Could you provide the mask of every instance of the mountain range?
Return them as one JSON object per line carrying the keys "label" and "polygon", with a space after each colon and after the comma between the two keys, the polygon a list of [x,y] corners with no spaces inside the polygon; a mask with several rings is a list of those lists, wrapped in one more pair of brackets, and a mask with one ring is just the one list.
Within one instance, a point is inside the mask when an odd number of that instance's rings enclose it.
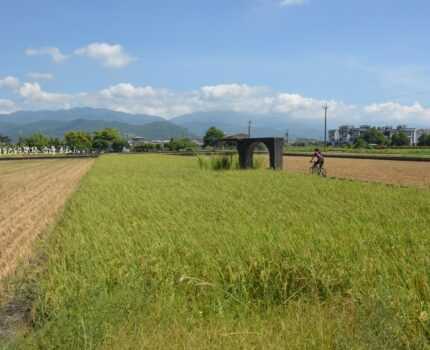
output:
{"label": "mountain range", "polygon": [[136,115],[103,109],[81,108],[74,108],[76,109],[51,111],[22,111],[5,115],[0,115],[0,134],[9,136],[14,142],[20,137],[28,136],[36,132],[39,132],[52,137],[62,137],[66,131],[77,130],[92,132],[105,128],[116,128],[126,137],[140,136],[149,139],[165,139],[181,137],[196,137],[185,128],[170,122],[161,117],[146,115]]}
{"label": "mountain range", "polygon": [[73,108],[73,109],[49,111],[21,111],[0,116],[0,134],[8,136],[14,140],[21,136],[27,136],[35,132],[40,132],[51,137],[62,137],[66,131],[79,130],[90,132],[104,128],[116,128],[124,135],[129,137],[140,136],[150,139],[168,139],[174,137],[202,137],[208,128],[212,126],[218,127],[228,134],[239,133],[247,133],[249,120],[251,123],[251,135],[257,137],[284,136],[288,129],[290,139],[301,137],[319,138],[321,134],[320,125],[313,127],[298,121],[290,120],[285,115],[244,113],[228,111],[208,112],[198,112],[180,116],[167,120],[158,116],[139,114],[132,114],[105,109],[87,108]]}
{"label": "mountain range", "polygon": [[285,115],[249,113],[226,111],[220,111],[216,112],[198,112],[177,117],[169,120],[175,124],[186,128],[195,135],[203,135],[209,127],[215,126],[221,129],[226,133],[247,133],[250,120],[251,122],[251,135],[255,137],[274,137],[272,136],[284,137],[287,131],[290,138],[294,139],[302,137],[313,138],[320,138],[322,133],[320,125],[309,125],[303,122],[289,118]]}

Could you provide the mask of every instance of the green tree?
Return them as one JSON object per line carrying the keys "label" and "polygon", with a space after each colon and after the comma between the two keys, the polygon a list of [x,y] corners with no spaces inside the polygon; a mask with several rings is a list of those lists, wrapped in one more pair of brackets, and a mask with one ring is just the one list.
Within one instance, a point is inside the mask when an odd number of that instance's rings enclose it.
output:
{"label": "green tree", "polygon": [[362,137],[364,141],[369,144],[383,145],[387,143],[387,140],[383,133],[378,130],[379,129],[374,128],[370,128],[364,133]]}
{"label": "green tree", "polygon": [[123,139],[120,133],[117,129],[111,128],[105,128],[105,129],[98,131],[97,130],[94,134],[94,139],[102,139],[107,141],[111,143],[115,141]]}
{"label": "green tree", "polygon": [[420,136],[418,140],[418,146],[430,146],[430,134],[424,134]]}
{"label": "green tree", "polygon": [[181,138],[179,139],[172,139],[164,146],[168,149],[172,151],[189,150],[195,149],[198,146],[188,138]]}
{"label": "green tree", "polygon": [[126,148],[129,146],[127,141],[126,140],[121,138],[121,139],[113,141],[112,146],[112,150],[115,152],[122,152],[124,148]]}
{"label": "green tree", "polygon": [[98,131],[94,133],[93,143],[93,147],[101,151],[108,151],[110,150],[116,152],[122,152],[123,148],[128,146],[128,144],[117,129],[111,128],[105,128],[105,129]]}
{"label": "green tree", "polygon": [[50,141],[49,137],[46,136],[41,133],[37,132],[27,137],[20,139],[20,143],[27,146],[32,147],[36,147],[40,149],[49,145],[49,141]]}
{"label": "green tree", "polygon": [[71,131],[64,134],[65,144],[69,147],[75,150],[79,150],[81,151],[86,150],[90,150],[92,147],[92,139],[90,134],[82,131]]}
{"label": "green tree", "polygon": [[394,146],[405,146],[410,145],[410,141],[407,135],[403,132],[398,132],[394,134],[391,139],[391,144]]}
{"label": "green tree", "polygon": [[98,151],[99,152],[103,151],[107,151],[109,149],[110,145],[110,144],[107,140],[101,139],[94,139],[92,143],[92,148]]}
{"label": "green tree", "polygon": [[219,141],[223,138],[224,138],[224,132],[221,130],[215,127],[210,127],[207,131],[203,139],[204,145],[203,143],[203,147],[212,146],[212,147],[216,146]]}
{"label": "green tree", "polygon": [[366,141],[361,137],[358,137],[354,143],[353,147],[357,149],[366,148],[368,147],[368,145]]}
{"label": "green tree", "polygon": [[59,139],[61,138],[53,137],[55,138],[50,138],[48,143],[49,143],[50,146],[59,147],[64,146],[65,143],[64,140]]}

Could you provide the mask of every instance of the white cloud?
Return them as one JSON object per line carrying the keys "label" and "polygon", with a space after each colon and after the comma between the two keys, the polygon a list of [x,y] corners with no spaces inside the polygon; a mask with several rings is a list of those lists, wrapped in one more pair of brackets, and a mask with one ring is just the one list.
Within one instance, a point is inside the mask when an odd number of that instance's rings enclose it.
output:
{"label": "white cloud", "polygon": [[416,120],[429,123],[430,125],[430,109],[427,109],[417,102],[411,105],[403,105],[397,102],[384,102],[386,103],[374,104],[369,105],[364,108],[364,112],[371,115],[376,116],[380,119],[384,120],[388,120],[392,122],[405,123],[409,120]]}
{"label": "white cloud", "polygon": [[156,115],[167,117],[193,112],[194,108],[190,106],[195,104],[191,100],[190,93],[184,93],[174,92],[167,89],[161,89],[148,86],[137,86],[127,83],[122,83],[108,87],[98,92],[82,95],[79,102],[83,105],[97,106],[130,113],[140,113]]}
{"label": "white cloud", "polygon": [[420,104],[407,105],[391,102],[361,106],[346,104],[341,101],[325,100],[307,97],[296,93],[276,92],[266,87],[252,86],[244,84],[224,84],[209,86],[204,86],[197,90],[181,92],[147,86],[137,86],[127,83],[121,83],[91,94],[80,97],[80,104],[114,109],[120,111],[158,115],[168,118],[183,114],[201,111],[231,111],[282,116],[287,116],[294,119],[303,119],[320,122],[322,114],[322,105],[327,103],[329,107],[330,124],[335,125],[346,123],[375,123],[380,124],[400,122],[410,124],[430,124],[430,109]]}
{"label": "white cloud", "polygon": [[108,98],[113,97],[120,97],[127,98],[138,97],[155,96],[156,94],[155,89],[149,86],[140,87],[136,87],[131,84],[127,83],[121,83],[116,85],[115,85],[101,91],[101,95]]}
{"label": "white cloud", "polygon": [[28,74],[28,76],[29,78],[35,81],[46,80],[53,80],[54,78],[54,76],[50,73],[44,73],[32,72]]}
{"label": "white cloud", "polygon": [[27,56],[46,55],[51,56],[52,60],[56,63],[60,63],[64,61],[69,57],[65,55],[57,48],[55,47],[43,47],[41,48],[34,49],[30,48],[26,49],[25,53]]}
{"label": "white cloud", "polygon": [[13,101],[5,99],[0,99],[0,114],[4,114],[13,112],[17,110],[17,106],[16,105]]}
{"label": "white cloud", "polygon": [[221,85],[209,86],[204,86],[200,89],[204,97],[209,98],[219,99],[226,98],[238,98],[245,97],[257,94],[262,91],[262,88],[256,87],[252,87],[245,84],[219,84]]}
{"label": "white cloud", "polygon": [[72,96],[65,94],[55,93],[51,93],[43,91],[41,87],[38,83],[31,83],[27,82],[22,85],[19,90],[20,95],[28,102],[35,104],[41,104],[45,106],[50,105],[57,107],[58,105],[63,106],[68,106],[71,100]]}
{"label": "white cloud", "polygon": [[322,106],[322,101],[317,100],[309,98],[306,98],[298,94],[279,93],[276,98],[274,102],[275,111],[283,113],[287,113],[301,111],[312,110],[318,108],[318,109]]}
{"label": "white cloud", "polygon": [[306,0],[281,0],[280,2],[280,6],[284,7],[291,6],[295,6],[304,5],[306,2]]}
{"label": "white cloud", "polygon": [[124,50],[122,46],[118,44],[99,43],[95,42],[97,43],[92,43],[85,47],[80,48],[75,50],[75,54],[88,57],[100,61],[105,67],[116,68],[120,68],[124,67],[128,65],[135,60],[135,59],[127,54]]}
{"label": "white cloud", "polygon": [[0,80],[0,88],[5,88],[13,90],[17,90],[19,88],[20,84],[20,82],[18,78],[12,76],[8,76]]}
{"label": "white cloud", "polygon": [[[414,126],[421,126],[430,125],[430,109],[419,103],[407,105],[391,101],[360,106],[346,104],[341,101],[325,100],[303,96],[297,93],[278,92],[266,87],[254,86],[243,84],[225,84],[206,86],[190,91],[177,91],[149,86],[139,86],[124,82],[94,92],[71,94],[56,93],[44,91],[38,83],[25,82],[17,90],[22,101],[12,106],[11,101],[3,103],[1,111],[19,109],[53,109],[84,106],[103,108],[132,113],[139,113],[157,115],[168,118],[194,112],[233,111],[247,113],[254,113],[292,120],[305,120],[311,123],[320,123],[322,115],[322,104],[329,104],[329,115],[330,125],[370,123],[376,125],[381,125],[385,124],[394,125],[398,123]],[[8,79],[8,86],[13,80]]]}

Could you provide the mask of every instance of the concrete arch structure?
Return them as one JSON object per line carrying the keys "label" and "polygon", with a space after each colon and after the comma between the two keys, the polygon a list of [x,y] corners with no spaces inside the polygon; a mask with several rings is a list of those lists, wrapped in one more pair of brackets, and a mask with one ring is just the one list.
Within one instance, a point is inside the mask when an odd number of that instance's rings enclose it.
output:
{"label": "concrete arch structure", "polygon": [[252,168],[253,162],[253,156],[254,150],[257,145],[261,143],[265,145],[269,151],[270,161],[270,168],[277,170],[283,170],[283,161],[284,139],[282,138],[270,137],[268,138],[254,138],[234,139],[230,139],[227,141],[233,141],[237,143],[237,148],[239,155],[239,161],[241,169],[247,169]]}

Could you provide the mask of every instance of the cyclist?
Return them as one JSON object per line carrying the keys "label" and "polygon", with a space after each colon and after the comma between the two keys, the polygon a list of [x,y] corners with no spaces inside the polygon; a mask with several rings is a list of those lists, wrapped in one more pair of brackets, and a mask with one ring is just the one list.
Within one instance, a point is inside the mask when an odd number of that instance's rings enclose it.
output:
{"label": "cyclist", "polygon": [[314,151],[314,153],[310,162],[313,163],[312,167],[313,169],[320,168],[318,169],[323,169],[324,161],[324,157],[320,150],[317,147]]}

